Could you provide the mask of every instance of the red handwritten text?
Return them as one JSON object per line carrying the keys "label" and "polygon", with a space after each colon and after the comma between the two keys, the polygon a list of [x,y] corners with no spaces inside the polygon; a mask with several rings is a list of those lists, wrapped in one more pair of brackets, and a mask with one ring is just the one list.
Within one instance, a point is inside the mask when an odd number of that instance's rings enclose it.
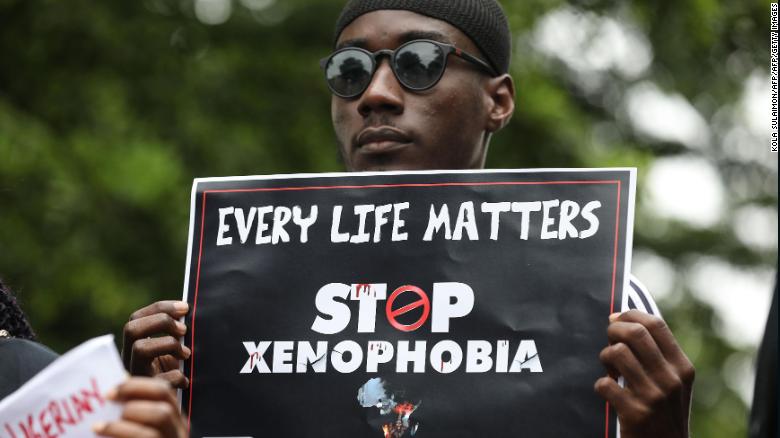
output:
{"label": "red handwritten text", "polygon": [[72,428],[80,424],[88,414],[103,406],[106,402],[102,396],[96,379],[90,378],[90,387],[78,390],[68,396],[55,400],[51,400],[41,405],[37,411],[28,414],[13,424],[5,423],[4,428],[11,438],[54,438],[66,434],[68,428]]}

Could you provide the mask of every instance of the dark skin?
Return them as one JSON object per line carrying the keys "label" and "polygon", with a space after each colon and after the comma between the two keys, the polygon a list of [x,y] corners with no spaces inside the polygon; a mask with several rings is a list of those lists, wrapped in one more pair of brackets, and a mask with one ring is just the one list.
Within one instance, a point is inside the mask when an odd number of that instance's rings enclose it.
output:
{"label": "dark skin", "polygon": [[179,370],[179,361],[188,359],[191,353],[188,348],[179,342],[179,338],[186,333],[186,326],[178,320],[186,315],[189,309],[187,302],[173,301],[160,301],[140,309],[132,314],[129,322],[125,324],[123,331],[123,348],[122,355],[125,367],[132,375],[154,376],[168,381],[175,388],[186,388],[189,384],[188,380]]}
{"label": "dark skin", "polygon": [[121,419],[106,423],[97,423],[92,426],[93,431],[100,436],[119,438],[182,438],[187,437],[187,430],[183,419],[178,410],[176,398],[170,385],[163,380],[143,377],[132,377],[106,394],[106,398],[115,402],[124,404]]}
{"label": "dark skin", "polygon": [[[598,379],[594,385],[595,391],[608,401],[616,410],[619,417],[622,437],[658,437],[689,438],[688,420],[695,372],[693,365],[682,350],[665,322],[660,318],[635,310],[623,313],[611,315],[607,333],[611,345],[601,350],[600,359],[609,372],[608,376]],[[625,378],[625,387],[620,387],[614,378],[619,375]]]}
{"label": "dark skin", "polygon": [[[444,76],[434,88],[421,92],[408,91],[395,79],[386,57],[382,58],[370,85],[361,96],[352,99],[332,98],[331,111],[334,128],[344,162],[348,170],[483,169],[491,135],[507,124],[514,110],[514,86],[510,75],[488,76],[464,60],[450,55]],[[635,310],[610,317],[607,332],[610,343],[599,355],[608,373],[595,382],[594,389],[616,410],[620,420],[622,436],[628,438],[688,437],[688,421],[694,374],[694,368],[662,319]],[[183,303],[169,301],[156,303],[135,313],[125,328],[124,362],[132,374],[157,375],[182,389],[189,384],[178,369],[179,361],[189,357],[189,352],[177,340],[185,330],[173,323],[185,314]],[[344,29],[339,38],[338,46],[355,45],[371,51],[395,48],[411,39],[426,38],[452,44],[480,58],[485,59],[471,40],[459,30],[445,22],[406,11],[385,10],[363,14]],[[615,378],[624,376],[626,386],[620,387]]]}
{"label": "dark skin", "polygon": [[[390,68],[388,58],[382,58],[372,81],[363,94],[353,99],[332,98],[331,112],[334,129],[347,170],[479,169],[484,167],[490,135],[504,126],[509,120],[514,110],[514,87],[511,77],[506,74],[491,78],[466,60],[450,55],[444,75],[433,88],[422,92],[410,92],[400,85]],[[406,11],[377,11],[360,16],[342,31],[336,47],[356,46],[371,51],[388,48],[393,49],[406,42],[416,39],[431,39],[450,44],[485,59],[472,41],[458,29],[445,22]],[[395,135],[381,136],[382,131],[394,131]],[[362,143],[366,137],[370,142]],[[371,136],[365,134],[379,133]]]}

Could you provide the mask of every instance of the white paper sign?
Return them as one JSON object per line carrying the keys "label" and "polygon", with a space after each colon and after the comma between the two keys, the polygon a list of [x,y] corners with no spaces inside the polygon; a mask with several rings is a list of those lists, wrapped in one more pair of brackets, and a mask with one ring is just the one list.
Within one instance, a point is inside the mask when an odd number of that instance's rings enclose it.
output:
{"label": "white paper sign", "polygon": [[111,335],[105,335],[85,342],[56,360],[11,395],[0,401],[0,438],[29,438],[94,437],[91,427],[97,421],[113,421],[121,417],[121,405],[105,399],[104,394],[125,380],[126,374]]}

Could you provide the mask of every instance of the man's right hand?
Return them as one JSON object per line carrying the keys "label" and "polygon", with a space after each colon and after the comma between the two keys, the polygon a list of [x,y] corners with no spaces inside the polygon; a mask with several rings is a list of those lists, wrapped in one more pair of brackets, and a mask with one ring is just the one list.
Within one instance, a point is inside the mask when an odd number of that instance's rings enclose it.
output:
{"label": "man's right hand", "polygon": [[179,361],[190,357],[191,351],[177,340],[186,333],[186,326],[178,320],[188,313],[188,303],[180,301],[159,301],[133,313],[123,329],[123,349],[122,354],[125,368],[133,375],[158,377],[167,381],[174,387],[183,389],[189,387],[189,381],[179,369]]}

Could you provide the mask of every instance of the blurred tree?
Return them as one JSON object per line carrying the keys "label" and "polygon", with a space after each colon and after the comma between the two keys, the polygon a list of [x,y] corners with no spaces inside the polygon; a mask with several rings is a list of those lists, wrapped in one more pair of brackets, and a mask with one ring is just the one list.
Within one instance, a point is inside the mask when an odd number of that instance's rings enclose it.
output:
{"label": "blurred tree", "polygon": [[[119,329],[131,311],[152,301],[179,296],[184,262],[190,181],[195,176],[340,171],[329,115],[329,97],[316,61],[329,52],[341,0],[147,0],[135,2],[0,0],[0,273],[14,286],[43,341],[62,352],[89,337]],[[664,268],[646,282],[669,285],[661,309],[698,369],[692,431],[694,436],[733,437],[744,435],[746,406],[729,377],[743,372],[754,347],[729,340],[720,317],[696,291],[695,272],[714,259],[746,269],[771,270],[776,264],[777,235],[756,239],[741,221],[777,213],[777,156],[768,155],[766,126],[750,118],[748,98],[756,83],[768,82],[768,4],[759,1],[633,2],[582,0],[570,3],[532,0],[504,2],[516,38],[512,71],[518,89],[516,119],[492,141],[489,167],[578,167],[639,166],[640,186],[634,243],[638,254]],[[676,163],[685,170],[703,166],[714,173],[722,204],[718,217],[702,223],[662,213],[649,190],[660,170]]]}

